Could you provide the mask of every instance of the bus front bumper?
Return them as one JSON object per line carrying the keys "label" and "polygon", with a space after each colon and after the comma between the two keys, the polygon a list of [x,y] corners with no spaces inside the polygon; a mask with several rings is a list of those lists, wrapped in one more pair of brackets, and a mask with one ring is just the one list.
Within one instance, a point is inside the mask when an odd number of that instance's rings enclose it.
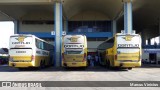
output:
{"label": "bus front bumper", "polygon": [[63,67],[86,67],[87,65],[87,63],[85,62],[64,62],[63,65]]}
{"label": "bus front bumper", "polygon": [[31,62],[10,62],[9,60],[9,66],[20,68],[33,67],[35,65]]}
{"label": "bus front bumper", "polygon": [[115,61],[114,66],[118,67],[122,67],[126,68],[131,67],[140,67],[141,65],[141,61],[137,62],[139,61],[135,62],[127,62]]}

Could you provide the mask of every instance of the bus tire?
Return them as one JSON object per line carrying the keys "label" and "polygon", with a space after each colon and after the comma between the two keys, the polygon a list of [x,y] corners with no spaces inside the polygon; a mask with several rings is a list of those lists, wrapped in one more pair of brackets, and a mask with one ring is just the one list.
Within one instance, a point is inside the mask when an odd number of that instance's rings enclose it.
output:
{"label": "bus tire", "polygon": [[21,71],[24,71],[26,69],[24,68],[17,68]]}
{"label": "bus tire", "polygon": [[43,62],[43,68],[44,68],[48,65],[45,65],[45,59]]}
{"label": "bus tire", "polygon": [[42,64],[42,68],[46,67],[45,66],[45,61],[43,59]]}
{"label": "bus tire", "polygon": [[115,68],[111,66],[111,63],[108,59],[108,69],[113,70]]}
{"label": "bus tire", "polygon": [[83,70],[86,70],[88,68],[86,67],[82,67]]}
{"label": "bus tire", "polygon": [[108,69],[110,68],[110,64],[108,60],[107,59],[106,65]]}
{"label": "bus tire", "polygon": [[132,70],[132,67],[131,67],[129,68],[128,69],[128,70]]}
{"label": "bus tire", "polygon": [[40,69],[44,68],[43,67],[43,61],[41,60],[39,68]]}

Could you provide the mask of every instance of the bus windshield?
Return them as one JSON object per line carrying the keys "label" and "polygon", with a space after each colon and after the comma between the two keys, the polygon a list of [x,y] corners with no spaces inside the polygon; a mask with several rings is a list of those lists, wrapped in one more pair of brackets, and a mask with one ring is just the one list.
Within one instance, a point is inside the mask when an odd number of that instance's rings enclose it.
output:
{"label": "bus windshield", "polygon": [[66,54],[82,54],[84,52],[80,51],[66,51]]}

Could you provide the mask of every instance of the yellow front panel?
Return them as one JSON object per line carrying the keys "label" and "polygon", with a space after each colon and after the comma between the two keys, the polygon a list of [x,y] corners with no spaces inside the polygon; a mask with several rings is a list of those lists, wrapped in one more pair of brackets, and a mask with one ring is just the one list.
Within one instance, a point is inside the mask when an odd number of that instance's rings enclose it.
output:
{"label": "yellow front panel", "polygon": [[31,61],[31,56],[11,56],[12,60],[15,61]]}
{"label": "yellow front panel", "polygon": [[64,55],[64,60],[67,62],[79,62],[83,61],[84,55],[85,54],[81,54],[77,55]]}
{"label": "yellow front panel", "polygon": [[84,62],[64,62],[63,65],[65,67],[86,67],[87,66],[87,62],[86,61]]}
{"label": "yellow front panel", "polygon": [[140,67],[141,65],[141,61],[135,62],[127,62],[115,61],[114,64],[115,67],[127,67],[125,68],[130,67]]}
{"label": "yellow front panel", "polygon": [[16,67],[26,68],[27,67],[33,67],[34,66],[34,62],[13,62],[9,61],[9,66]]}
{"label": "yellow front panel", "polygon": [[36,56],[34,60],[31,61],[31,56],[17,56],[15,57],[14,55],[13,59],[15,59],[13,61],[9,61],[9,66],[18,67],[39,67],[40,66],[40,62],[43,61],[45,61],[45,65],[48,65],[49,63],[49,58],[50,60],[49,56]]}
{"label": "yellow front panel", "polygon": [[139,60],[140,58],[140,56],[138,52],[136,53],[126,53],[118,54],[117,56],[117,60]]}

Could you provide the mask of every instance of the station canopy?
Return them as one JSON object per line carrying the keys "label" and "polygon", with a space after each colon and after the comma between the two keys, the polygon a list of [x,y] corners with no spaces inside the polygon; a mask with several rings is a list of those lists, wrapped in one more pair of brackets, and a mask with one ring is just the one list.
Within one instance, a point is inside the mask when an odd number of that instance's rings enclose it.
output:
{"label": "station canopy", "polygon": [[[62,0],[63,6],[63,15],[64,19],[67,17],[69,21],[69,19],[78,13],[85,11],[94,11],[102,13],[106,15],[111,20],[117,19],[117,21],[121,23],[118,24],[121,25],[122,28],[124,26],[120,24],[123,24],[123,4],[122,0]],[[53,16],[52,17],[53,19],[54,15],[54,2],[59,0],[0,0],[0,20],[21,20],[22,18],[23,17],[27,15],[33,15],[38,13],[42,13]],[[133,4],[133,25],[135,30],[140,30],[147,27],[157,25],[159,21],[160,15],[160,0],[132,0]]]}

